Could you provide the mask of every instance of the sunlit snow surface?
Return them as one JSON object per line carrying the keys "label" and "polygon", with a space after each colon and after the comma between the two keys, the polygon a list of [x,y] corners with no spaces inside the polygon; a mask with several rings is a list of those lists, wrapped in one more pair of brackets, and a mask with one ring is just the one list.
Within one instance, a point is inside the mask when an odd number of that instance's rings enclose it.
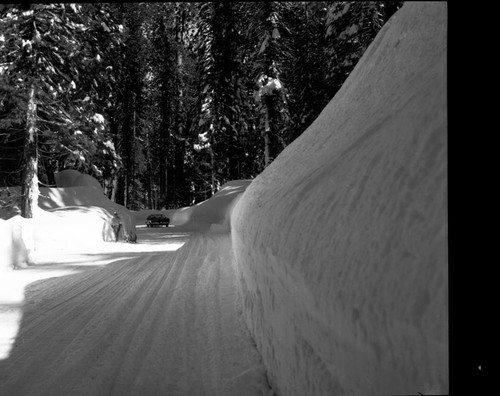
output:
{"label": "sunlit snow surface", "polygon": [[[104,266],[122,260],[132,259],[142,253],[163,253],[174,252],[181,248],[192,232],[203,229],[226,232],[229,230],[229,214],[234,198],[243,192],[250,181],[234,181],[224,185],[214,197],[195,206],[175,211],[165,211],[173,224],[169,227],[147,228],[144,223],[147,215],[158,211],[130,212],[111,202],[105,197],[95,179],[71,170],[67,170],[58,175],[59,188],[42,188],[39,204],[42,209],[37,212],[35,219],[24,219],[17,216],[7,222],[1,221],[2,241],[0,248],[0,314],[1,318],[0,335],[0,358],[8,357],[16,337],[21,317],[26,285],[43,279],[59,277],[77,273],[86,267]],[[126,229],[134,228],[139,236],[137,243],[109,242],[112,235],[107,224],[110,214],[114,210],[119,210]],[[12,264],[25,267],[24,259],[29,260],[29,266],[21,271],[11,271]]]}
{"label": "sunlit snow surface", "polygon": [[56,241],[43,244],[38,241],[36,251],[30,255],[32,260],[30,267],[16,271],[5,271],[0,274],[0,360],[8,357],[16,338],[23,310],[24,296],[24,289],[31,283],[45,279],[59,277],[76,274],[86,267],[104,266],[118,261],[131,259],[139,253],[174,252],[184,245],[190,234],[182,231],[177,231],[174,227],[164,228],[152,228],[148,229],[142,224],[140,235],[142,239],[136,243],[114,242],[106,242],[90,243],[86,240],[74,240],[69,244],[62,244]]}
{"label": "sunlit snow surface", "polygon": [[[151,211],[135,212],[137,243],[103,242],[103,212],[98,205],[101,198],[89,189],[80,197],[77,193],[85,190],[66,187],[51,193],[65,199],[61,203],[72,204],[52,212],[39,213],[38,220],[15,219],[2,229],[9,236],[9,224],[17,224],[19,233],[12,235],[14,243],[25,239],[29,248],[29,266],[16,270],[4,265],[0,274],[0,394],[48,394],[55,396],[100,394],[119,395],[127,394],[144,395],[165,394],[182,396],[187,395],[253,396],[270,394],[264,366],[242,319],[241,297],[235,271],[228,221],[234,198],[243,192],[249,181],[239,181],[222,187],[221,193],[182,215],[183,225],[148,228],[143,224]],[[19,250],[13,242],[10,251]],[[172,218],[172,211],[161,211]],[[85,206],[74,206],[81,201]]]}
{"label": "sunlit snow surface", "polygon": [[38,249],[36,257],[37,263],[27,268],[2,274],[2,296],[0,316],[2,355],[0,362],[0,394],[49,394],[53,396],[106,394],[111,395],[191,395],[250,396],[271,394],[263,365],[241,317],[241,303],[235,271],[230,237],[228,233],[188,231],[181,227],[153,228],[137,227],[138,244],[116,243],[97,244],[91,248],[82,243],[69,249]]}

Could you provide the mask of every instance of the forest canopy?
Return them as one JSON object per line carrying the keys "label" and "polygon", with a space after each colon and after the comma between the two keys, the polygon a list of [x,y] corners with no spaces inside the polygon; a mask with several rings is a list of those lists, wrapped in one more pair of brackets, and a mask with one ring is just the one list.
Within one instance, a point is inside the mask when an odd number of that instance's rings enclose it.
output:
{"label": "forest canopy", "polygon": [[[289,144],[307,128],[339,89],[379,30],[403,2],[316,1],[312,2],[221,2],[0,4],[0,186],[23,186],[23,198],[36,193],[38,185],[55,186],[55,172],[74,168],[97,178],[109,198],[133,210],[148,208],[179,208],[207,199],[229,180],[254,178]],[[30,218],[27,200],[22,214]]]}

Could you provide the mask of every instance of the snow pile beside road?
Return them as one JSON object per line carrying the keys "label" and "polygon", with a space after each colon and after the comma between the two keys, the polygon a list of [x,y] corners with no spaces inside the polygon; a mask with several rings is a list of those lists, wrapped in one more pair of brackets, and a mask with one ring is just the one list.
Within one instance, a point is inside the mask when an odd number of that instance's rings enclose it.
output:
{"label": "snow pile beside road", "polygon": [[[89,175],[83,174],[75,170],[69,169],[55,174],[57,188],[40,188],[40,194],[38,202],[40,207],[45,210],[76,206],[82,208],[83,213],[89,213],[92,207],[103,208],[105,212],[100,209],[96,209],[100,218],[102,218],[107,222],[115,211],[119,213],[126,231],[135,231],[136,224],[134,215],[125,207],[110,200],[104,193],[101,186],[97,180]],[[110,240],[113,238],[107,236],[105,240]],[[72,213],[77,213],[74,209]]]}
{"label": "snow pile beside road", "polygon": [[27,255],[27,250],[25,246],[21,235],[22,229],[19,225],[15,224],[11,221],[0,219],[0,271],[9,270],[13,268],[24,267],[27,263],[28,258]]}
{"label": "snow pile beside road", "polygon": [[407,2],[381,30],[341,89],[312,125],[271,164],[248,188],[234,208],[231,224],[233,245],[243,292],[246,321],[261,353],[272,385],[280,394],[287,395],[448,393],[449,384],[448,373],[447,170],[447,98],[446,93],[447,3],[419,3]]}
{"label": "snow pile beside road", "polygon": [[114,241],[114,234],[111,228],[110,223],[112,216],[109,211],[103,208],[95,206],[68,206],[45,212],[36,218],[34,232],[33,236],[34,240],[34,250],[46,249],[49,247],[59,250],[74,250],[78,247],[80,249],[107,241]]}
{"label": "snow pile beside road", "polygon": [[115,211],[120,214],[125,232],[135,231],[136,223],[133,214],[126,208],[109,200],[104,194],[97,180],[88,175],[84,175],[75,170],[65,170],[56,174],[57,188],[40,188],[38,205],[41,210],[37,211],[32,219],[25,219],[18,215],[11,218],[1,226],[3,239],[0,243],[0,266],[7,268],[23,266],[27,259],[31,264],[36,263],[36,251],[42,249],[68,250],[75,249],[84,249],[88,246],[105,241],[114,241],[114,235],[110,225],[110,221]]}
{"label": "snow pile beside road", "polygon": [[[54,213],[64,211],[65,215],[59,217],[64,217],[74,224],[78,225],[77,220],[70,220],[71,214],[77,215],[78,211],[84,214],[89,214],[94,211],[94,218],[98,219],[101,228],[108,228],[104,240],[108,241],[113,239],[111,229],[105,225],[109,223],[114,211],[118,212],[123,223],[126,231],[135,231],[136,224],[134,216],[130,211],[123,206],[113,202],[106,197],[100,188],[92,185],[88,186],[45,188],[40,188],[40,194],[38,202],[40,208]],[[85,233],[75,230],[78,234],[80,238],[86,238]],[[69,206],[71,211],[66,210]]]}
{"label": "snow pile beside road", "polygon": [[42,209],[48,210],[57,215],[60,221],[66,222],[68,227],[77,226],[72,233],[76,238],[87,240],[90,244],[97,240],[112,241],[114,237],[109,222],[115,211],[119,214],[126,232],[135,231],[136,225],[134,215],[125,207],[110,200],[104,193],[98,181],[89,175],[82,174],[78,171],[69,169],[59,172],[55,176],[57,188],[40,188],[39,205]]}
{"label": "snow pile beside road", "polygon": [[223,185],[219,191],[210,198],[196,205],[176,210],[172,215],[171,220],[171,224],[180,226],[181,225],[186,228],[203,229],[210,229],[214,231],[229,231],[230,227],[230,215],[233,208],[240,196],[245,190],[251,182],[251,180],[234,180]]}
{"label": "snow pile beside road", "polygon": [[55,174],[55,179],[57,187],[72,187],[83,186],[85,187],[92,186],[102,191],[102,188],[100,184],[95,178],[91,176],[72,169],[68,169],[62,171]]}

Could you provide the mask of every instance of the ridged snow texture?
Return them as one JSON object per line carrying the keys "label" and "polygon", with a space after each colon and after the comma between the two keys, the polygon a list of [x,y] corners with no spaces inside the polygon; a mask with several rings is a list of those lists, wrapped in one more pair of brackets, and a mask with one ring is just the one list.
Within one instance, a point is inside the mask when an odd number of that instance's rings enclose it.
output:
{"label": "ridged snow texture", "polygon": [[447,99],[446,95],[447,3],[417,3],[407,2],[382,29],[341,89],[312,125],[271,164],[248,188],[235,207],[231,221],[233,242],[244,299],[244,314],[267,368],[270,381],[278,395],[407,394],[448,392],[448,307],[447,202]]}

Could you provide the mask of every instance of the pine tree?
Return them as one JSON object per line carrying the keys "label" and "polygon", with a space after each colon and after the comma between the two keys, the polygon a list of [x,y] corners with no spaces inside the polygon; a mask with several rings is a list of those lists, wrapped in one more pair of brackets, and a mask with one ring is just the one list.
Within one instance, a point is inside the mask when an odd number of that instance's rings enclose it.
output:
{"label": "pine tree", "polygon": [[0,20],[3,42],[1,48],[3,69],[0,89],[8,93],[15,91],[19,99],[15,111],[9,115],[19,124],[24,125],[23,171],[22,182],[22,201],[21,212],[24,217],[33,217],[38,202],[38,163],[39,159],[38,144],[39,134],[47,133],[44,124],[51,123],[64,128],[66,133],[72,128],[72,121],[64,107],[67,103],[66,98],[76,86],[77,62],[80,44],[78,37],[85,29],[79,7],[72,4],[58,4],[42,5],[34,4],[20,7],[16,6],[2,10]]}
{"label": "pine tree", "polygon": [[285,95],[285,89],[282,79],[282,74],[284,54],[287,50],[281,39],[281,32],[287,29],[282,16],[283,12],[283,4],[276,2],[263,2],[254,4],[253,11],[255,17],[251,24],[251,29],[258,43],[252,55],[253,61],[252,77],[255,84],[254,96],[260,121],[259,126],[264,146],[264,166],[268,166],[272,161],[286,145],[283,138],[289,126],[288,106]]}
{"label": "pine tree", "polygon": [[33,4],[21,7],[15,6],[4,8],[0,16],[0,22],[3,34],[0,49],[3,67],[0,77],[0,89],[3,93],[1,129],[10,137],[17,135],[24,131],[24,155],[20,160],[23,171],[24,200],[22,215],[32,216],[37,203],[38,176],[46,183],[54,185],[54,172],[70,166],[102,178],[104,169],[112,168],[118,159],[109,135],[105,117],[101,114],[108,105],[113,89],[113,78],[107,64],[114,47],[119,46],[119,26],[115,25],[110,12],[104,7],[91,5],[59,4],[41,5]]}
{"label": "pine tree", "polygon": [[[23,182],[27,196],[35,196],[38,182],[54,186],[54,172],[67,168],[77,169],[97,177],[109,197],[134,209],[145,207],[179,207],[208,198],[227,180],[255,177],[291,142],[305,130],[334,95],[386,20],[401,6],[402,2],[253,2],[48,4],[12,5],[0,7],[0,178],[3,183],[20,183],[19,165],[25,170]],[[23,206],[33,208],[34,199]]]}

